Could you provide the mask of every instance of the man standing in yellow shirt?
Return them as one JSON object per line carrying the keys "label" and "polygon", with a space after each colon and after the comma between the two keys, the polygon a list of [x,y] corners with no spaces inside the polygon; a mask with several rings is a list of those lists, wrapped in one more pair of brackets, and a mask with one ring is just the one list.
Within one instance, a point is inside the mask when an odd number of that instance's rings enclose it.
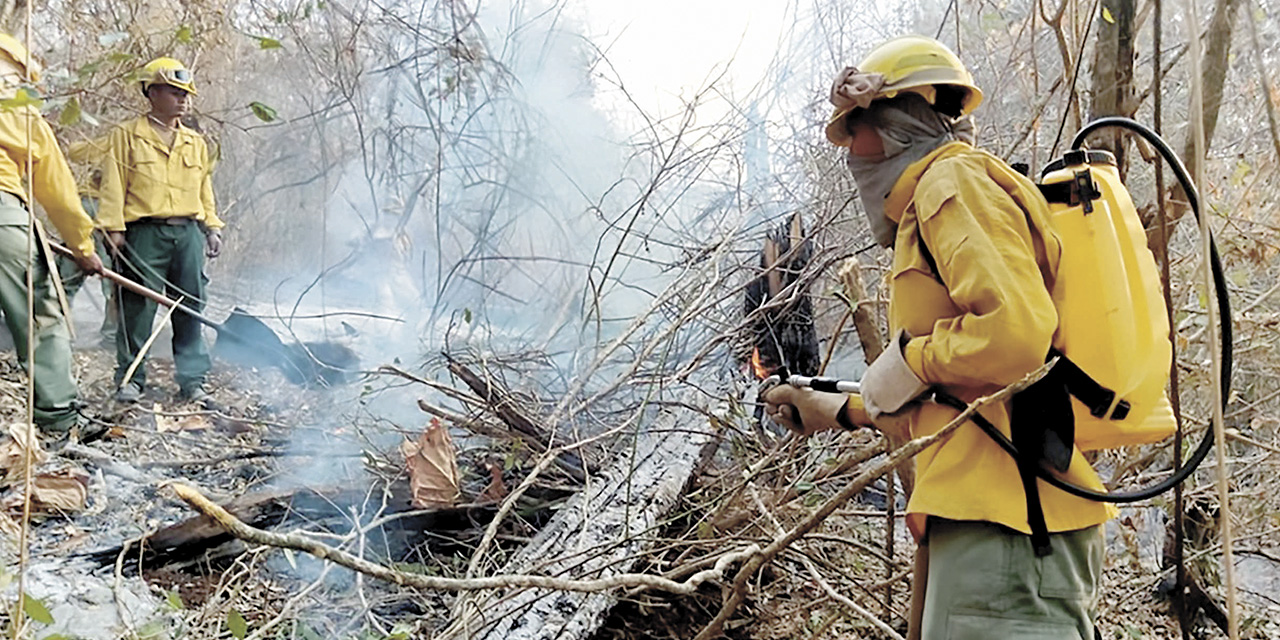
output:
{"label": "man standing in yellow shirt", "polygon": [[[64,437],[79,421],[76,405],[77,389],[72,373],[70,334],[57,293],[39,222],[30,218],[23,180],[28,179],[35,197],[72,251],[80,268],[93,274],[101,271],[103,265],[95,254],[91,233],[94,225],[79,204],[73,177],[50,128],[37,108],[31,105],[0,109],[0,310],[13,337],[18,358],[25,365],[30,343],[33,356],[31,364],[34,424],[47,434]],[[12,98],[27,85],[38,80],[38,70],[23,45],[7,34],[0,34],[0,98]],[[28,225],[33,225],[37,237],[34,243],[28,235]],[[31,299],[30,317],[28,313],[28,295]],[[29,323],[34,331],[28,334]]]}
{"label": "man standing in yellow shirt", "polygon": [[[201,312],[205,303],[204,261],[220,254],[222,221],[216,215],[211,178],[212,161],[204,137],[180,123],[195,92],[191,72],[175,59],[162,57],[149,62],[142,70],[141,90],[151,104],[148,114],[118,126],[109,134],[106,154],[103,160],[98,225],[108,232],[108,240],[115,249],[117,264],[124,275],[181,301],[182,305]],[[123,377],[151,333],[157,305],[146,298],[120,290],[121,325],[117,335],[117,401],[137,402],[145,387],[145,366],[138,366],[130,380]],[[172,315],[175,370],[181,399],[205,405],[211,400],[203,385],[211,363],[198,321],[180,311]]]}

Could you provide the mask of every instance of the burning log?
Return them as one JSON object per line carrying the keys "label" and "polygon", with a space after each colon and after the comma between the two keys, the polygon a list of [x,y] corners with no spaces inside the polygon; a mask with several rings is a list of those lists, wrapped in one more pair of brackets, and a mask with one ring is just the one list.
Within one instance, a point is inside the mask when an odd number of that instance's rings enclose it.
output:
{"label": "burning log", "polygon": [[[717,443],[703,416],[687,409],[673,408],[660,415],[652,428],[640,435],[635,450],[622,453],[611,466],[592,476],[590,485],[571,499],[526,547],[522,548],[501,573],[534,573],[538,575],[582,579],[599,579],[626,573],[642,557],[656,537],[650,534],[677,501],[707,447]],[[619,598],[614,594],[555,591],[541,588],[512,593],[483,592],[454,609],[462,614],[439,638],[479,640],[587,639],[603,622],[606,614]]]}
{"label": "burning log", "polygon": [[747,285],[745,300],[745,315],[757,318],[749,330],[756,376],[764,377],[784,366],[792,373],[811,376],[818,374],[821,362],[814,320],[813,304],[808,293],[808,283],[799,280],[814,254],[812,243],[805,235],[799,213],[795,213],[765,238],[760,257],[761,274]]}

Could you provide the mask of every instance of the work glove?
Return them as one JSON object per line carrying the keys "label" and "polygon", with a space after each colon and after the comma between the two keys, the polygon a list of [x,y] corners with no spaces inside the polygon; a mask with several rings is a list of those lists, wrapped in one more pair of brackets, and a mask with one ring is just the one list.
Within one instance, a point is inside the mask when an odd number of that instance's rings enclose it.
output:
{"label": "work glove", "polygon": [[206,256],[209,258],[215,258],[219,256],[223,245],[221,232],[215,229],[211,229],[205,232],[206,242]]}
{"label": "work glove", "polygon": [[903,351],[910,337],[903,331],[899,331],[892,342],[871,365],[862,378],[860,387],[867,414],[874,423],[883,415],[897,413],[928,390],[929,386],[917,376],[907,363]]}
{"label": "work glove", "polygon": [[852,428],[860,424],[868,424],[870,420],[862,409],[862,400],[855,394],[821,392],[786,384],[782,384],[768,391],[763,398],[766,403],[766,413],[777,423],[802,436],[808,436],[820,431],[839,428]]}

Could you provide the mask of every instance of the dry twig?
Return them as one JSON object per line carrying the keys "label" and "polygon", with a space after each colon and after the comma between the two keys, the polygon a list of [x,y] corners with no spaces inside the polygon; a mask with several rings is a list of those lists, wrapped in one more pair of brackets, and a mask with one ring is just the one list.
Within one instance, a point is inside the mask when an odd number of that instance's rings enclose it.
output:
{"label": "dry twig", "polygon": [[249,526],[209,500],[195,488],[180,482],[170,485],[178,496],[199,512],[213,519],[230,534],[247,542],[281,548],[298,550],[364,574],[399,585],[417,588],[456,591],[510,588],[540,588],[580,592],[596,592],[619,588],[643,588],[691,596],[704,583],[721,579],[728,567],[759,552],[759,545],[750,545],[721,557],[713,568],[697,572],[681,583],[655,575],[628,573],[601,579],[579,580],[530,575],[504,575],[466,579],[446,578],[400,572],[314,540],[299,533],[282,534]]}

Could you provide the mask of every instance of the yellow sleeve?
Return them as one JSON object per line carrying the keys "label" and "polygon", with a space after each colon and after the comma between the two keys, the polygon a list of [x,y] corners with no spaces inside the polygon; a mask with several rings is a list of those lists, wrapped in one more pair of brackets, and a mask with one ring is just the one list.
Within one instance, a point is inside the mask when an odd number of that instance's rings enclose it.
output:
{"label": "yellow sleeve", "polygon": [[68,246],[83,256],[92,255],[95,250],[92,234],[94,223],[83,210],[74,178],[50,127],[44,118],[33,111],[32,135],[33,139],[33,160],[31,184],[35,198],[45,210],[50,220]]}
{"label": "yellow sleeve", "polygon": [[935,174],[923,177],[915,198],[921,238],[935,259],[940,277],[961,315],[937,320],[930,334],[911,339],[904,353],[907,363],[926,383],[963,386],[1008,385],[1043,363],[1057,326],[1057,315],[1036,259],[1035,244],[1025,213],[1007,193],[976,166],[946,162]]}
{"label": "yellow sleeve", "polygon": [[212,185],[212,172],[207,172],[202,181],[201,192],[201,200],[203,208],[203,213],[202,220],[205,226],[210,229],[222,229],[226,224],[217,216],[213,190]]}
{"label": "yellow sleeve", "polygon": [[849,419],[850,423],[856,425],[872,425],[872,421],[866,412],[864,402],[860,394],[854,393],[849,393],[845,407],[846,415]]}
{"label": "yellow sleeve", "polygon": [[212,157],[206,140],[204,151],[206,155],[206,172],[202,180],[201,189],[201,201],[203,209],[201,220],[207,229],[221,229],[226,225],[217,215],[212,180],[212,172],[216,159]]}
{"label": "yellow sleeve", "polygon": [[125,231],[124,206],[128,183],[129,134],[123,126],[118,126],[108,135],[106,148],[101,160],[102,179],[99,189],[99,208],[97,216],[97,224],[103,229],[109,231]]}
{"label": "yellow sleeve", "polygon": [[97,164],[107,150],[109,136],[104,135],[96,138],[81,140],[69,145],[67,149],[67,159],[73,163],[86,165]]}

